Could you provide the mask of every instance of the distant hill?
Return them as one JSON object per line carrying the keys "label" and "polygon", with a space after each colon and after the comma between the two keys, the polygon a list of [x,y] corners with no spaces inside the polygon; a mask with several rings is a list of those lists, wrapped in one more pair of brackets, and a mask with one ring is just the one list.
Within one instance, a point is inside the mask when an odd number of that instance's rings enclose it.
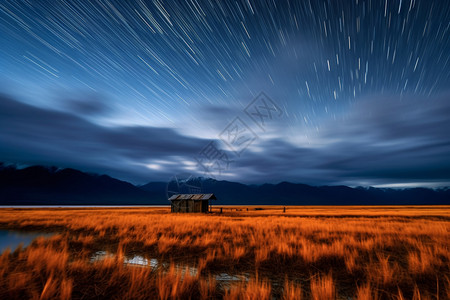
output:
{"label": "distant hill", "polygon": [[138,188],[130,183],[118,180],[105,175],[89,174],[73,169],[60,169],[53,167],[34,166],[22,169],[17,169],[14,167],[7,167],[0,165],[0,205],[132,205],[167,204],[167,200],[155,197],[152,193]]}
{"label": "distant hill", "polygon": [[[176,189],[164,182],[152,182],[139,186],[104,175],[91,174],[72,169],[61,169],[54,167],[34,166],[21,169],[10,166],[6,166],[0,163],[0,205],[140,205],[169,204],[167,200],[167,190],[174,192]],[[249,185],[233,182],[201,178],[193,178],[186,182],[177,183],[176,187],[180,187],[179,193],[191,193],[193,188],[197,187],[198,192],[207,193],[215,193],[218,199],[215,204],[224,205],[331,205],[450,205],[450,188],[438,189],[416,188],[407,189],[365,188],[361,187],[353,188],[345,186],[313,186],[284,182],[277,184]]]}
{"label": "distant hill", "polygon": [[[224,181],[218,181],[211,179],[194,178],[187,182],[190,186],[198,186],[202,193],[214,193],[219,199],[213,203],[221,205],[227,204],[246,205],[268,205],[272,204],[279,205],[450,205],[450,189],[446,188],[438,189],[417,188],[401,189],[396,189],[365,187],[352,188],[347,186],[314,186],[284,182],[277,184],[249,185],[234,182]],[[142,189],[164,197],[166,190],[167,184],[159,182],[157,183],[149,183],[140,187]],[[188,191],[180,191],[184,193]]]}

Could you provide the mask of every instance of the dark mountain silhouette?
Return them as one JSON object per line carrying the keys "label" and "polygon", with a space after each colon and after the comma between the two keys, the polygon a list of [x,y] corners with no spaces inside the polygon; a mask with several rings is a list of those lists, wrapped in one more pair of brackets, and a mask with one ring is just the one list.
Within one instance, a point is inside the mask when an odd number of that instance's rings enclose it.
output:
{"label": "dark mountain silhouette", "polygon": [[[218,181],[211,179],[195,178],[186,183],[192,186],[198,186],[202,193],[214,193],[219,200],[213,202],[219,205],[229,204],[242,205],[332,205],[450,205],[450,189],[446,188],[438,189],[417,188],[401,189],[378,188],[368,187],[370,188],[361,187],[353,188],[346,186],[313,186],[284,182],[277,184],[249,185],[234,182],[224,181]],[[157,182],[153,182],[139,187],[161,197],[165,197],[166,191],[167,183]]]}
{"label": "dark mountain silhouette", "polygon": [[[168,190],[168,183],[162,182],[151,182],[145,185],[139,186],[103,175],[85,173],[74,169],[61,169],[54,167],[35,166],[21,169],[11,166],[6,166],[0,163],[0,205],[139,205],[168,204],[167,195],[177,191],[171,186]],[[353,188],[345,186],[313,186],[284,182],[277,184],[249,185],[233,182],[201,178],[192,178],[187,182],[178,182],[175,186],[180,188],[180,193],[185,193],[196,187],[199,193],[215,193],[218,199],[214,203],[220,205],[234,204],[245,205],[262,205],[266,204],[283,205],[438,205],[450,205],[450,189],[446,188],[438,189],[416,188],[404,189],[394,189],[366,187]]]}
{"label": "dark mountain silhouette", "polygon": [[53,167],[34,166],[22,169],[17,169],[13,167],[0,166],[0,205],[125,205],[138,204],[142,205],[155,204],[167,204],[167,200],[163,201],[163,199],[154,197],[152,193],[138,188],[130,183],[118,180],[105,175],[89,174],[73,169],[60,169]]}

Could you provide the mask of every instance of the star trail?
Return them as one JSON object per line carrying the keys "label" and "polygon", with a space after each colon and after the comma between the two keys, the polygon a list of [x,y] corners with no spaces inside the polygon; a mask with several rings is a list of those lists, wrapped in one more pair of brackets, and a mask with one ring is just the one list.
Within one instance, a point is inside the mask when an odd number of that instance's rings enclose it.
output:
{"label": "star trail", "polygon": [[282,118],[272,121],[264,132],[256,132],[259,138],[240,156],[235,158],[221,179],[260,183],[286,180],[314,184],[333,184],[395,186],[442,186],[450,183],[450,65],[450,2],[437,0],[269,1],[157,1],[30,1],[1,1],[0,6],[0,161],[22,164],[53,164],[109,174],[140,183],[152,180],[163,180],[178,172],[196,172],[195,156],[211,140],[217,140],[220,146],[230,157],[234,154],[220,140],[220,134],[236,116],[242,116],[246,106],[263,91],[283,112]]}

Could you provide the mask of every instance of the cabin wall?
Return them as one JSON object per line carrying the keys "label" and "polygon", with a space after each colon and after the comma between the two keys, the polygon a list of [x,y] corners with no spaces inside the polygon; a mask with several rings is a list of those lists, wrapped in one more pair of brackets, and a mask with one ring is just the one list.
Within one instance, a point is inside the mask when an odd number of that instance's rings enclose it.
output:
{"label": "cabin wall", "polygon": [[175,200],[171,201],[171,212],[178,213],[200,212],[208,212],[208,201],[206,200],[199,201],[189,200]]}

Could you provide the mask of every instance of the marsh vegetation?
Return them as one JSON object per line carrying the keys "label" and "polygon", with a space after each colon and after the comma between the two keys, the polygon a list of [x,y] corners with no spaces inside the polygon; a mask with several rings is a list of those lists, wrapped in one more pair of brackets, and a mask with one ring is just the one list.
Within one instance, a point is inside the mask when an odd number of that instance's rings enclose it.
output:
{"label": "marsh vegetation", "polygon": [[103,297],[114,299],[177,299],[181,298],[204,299],[439,299],[450,299],[450,206],[434,207],[288,207],[285,214],[282,207],[265,207],[261,209],[225,208],[221,214],[171,214],[168,208],[31,208],[25,209],[9,208],[1,209],[0,226],[4,229],[26,230],[57,233],[49,237],[39,237],[26,247],[3,251],[0,257],[0,299],[96,299]]}

